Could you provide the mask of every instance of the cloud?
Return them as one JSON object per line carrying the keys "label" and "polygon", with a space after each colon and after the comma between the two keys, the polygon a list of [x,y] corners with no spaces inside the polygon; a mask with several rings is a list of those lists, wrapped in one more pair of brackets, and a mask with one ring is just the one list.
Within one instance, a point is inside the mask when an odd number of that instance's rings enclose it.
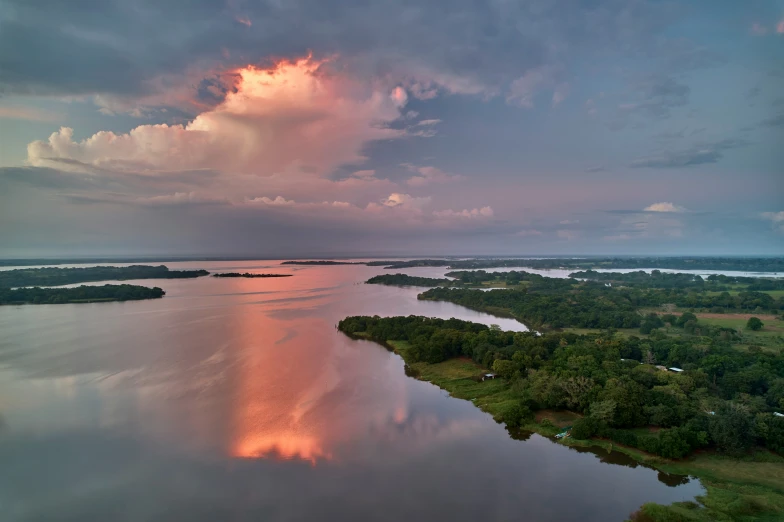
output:
{"label": "cloud", "polygon": [[562,83],[557,85],[553,93],[552,98],[552,106],[554,107],[558,105],[568,96],[569,90],[569,83]]}
{"label": "cloud", "polygon": [[50,122],[62,119],[63,115],[32,107],[18,106],[0,106],[0,120],[6,119],[45,122]]}
{"label": "cloud", "polygon": [[420,126],[430,126],[435,125],[439,123],[443,120],[437,119],[428,119],[426,120],[422,120],[420,121],[415,125]]}
{"label": "cloud", "polygon": [[569,225],[578,224],[579,222],[579,220],[571,220],[565,219],[567,220],[562,220],[558,223],[561,225]]}
{"label": "cloud", "polygon": [[535,229],[524,229],[519,231],[515,234],[515,235],[519,237],[524,237],[541,236],[544,234],[540,231]]}
{"label": "cloud", "polygon": [[565,229],[559,229],[556,233],[558,238],[563,239],[569,241],[576,239],[578,235],[577,231],[573,230]]}
{"label": "cloud", "polygon": [[[535,97],[541,92],[547,89],[552,89],[556,81],[558,70],[555,66],[548,65],[529,70],[522,76],[514,80],[510,86],[506,98],[507,103],[519,106],[525,108],[533,108],[535,103]],[[557,105],[566,95],[566,90],[568,86],[562,87],[567,84],[562,84],[559,91],[557,88],[553,94],[552,100],[553,106]]]}
{"label": "cloud", "polygon": [[449,209],[441,211],[434,211],[433,215],[440,218],[475,219],[491,218],[494,216],[494,212],[492,208],[488,206],[480,208],[475,208],[470,210],[464,209],[461,211],[456,211]]}
{"label": "cloud", "polygon": [[590,167],[585,169],[585,172],[590,173],[603,172],[607,169],[603,166],[593,166],[595,167]]}
{"label": "cloud", "polygon": [[636,87],[638,100],[620,104],[618,107],[621,112],[634,113],[644,113],[657,117],[667,117],[671,109],[688,104],[691,90],[689,86],[678,82],[675,78],[661,75],[652,75],[637,82]]}
{"label": "cloud", "polygon": [[431,203],[431,197],[413,197],[407,194],[401,193],[391,193],[388,197],[381,200],[381,204],[386,207],[410,209],[415,210],[420,210]]}
{"label": "cloud", "polygon": [[776,232],[784,233],[784,211],[780,211],[778,212],[765,212],[761,214],[762,218],[771,222],[771,225]]}
{"label": "cloud", "polygon": [[680,213],[688,211],[683,207],[681,207],[669,202],[661,202],[652,204],[642,210],[649,212],[674,213]]}
{"label": "cloud", "polygon": [[352,173],[352,176],[357,178],[364,179],[370,179],[375,177],[376,171],[374,170],[360,170]]}
{"label": "cloud", "polygon": [[658,155],[645,157],[634,160],[629,166],[633,168],[679,168],[713,163],[717,163],[724,155],[724,151],[734,148],[740,147],[746,144],[744,141],[736,139],[726,139],[723,140],[695,145],[686,149],[671,151]]}
{"label": "cloud", "polygon": [[162,195],[143,198],[136,198],[133,202],[141,205],[156,206],[173,206],[195,204],[228,204],[229,202],[222,198],[217,198],[193,192],[179,192],[169,195]]}
{"label": "cloud", "polygon": [[776,28],[776,33],[780,34],[784,34],[784,18],[783,18],[777,23]]}
{"label": "cloud", "polygon": [[784,125],[784,112],[771,117],[764,120],[761,123],[762,126],[771,127],[779,127]]}
{"label": "cloud", "polygon": [[34,166],[50,166],[53,160],[73,160],[98,167],[153,173],[190,169],[214,169],[222,172],[268,176],[282,172],[301,171],[324,175],[342,164],[363,162],[361,151],[367,142],[401,137],[403,133],[386,126],[399,117],[406,100],[405,92],[398,87],[390,93],[380,91],[362,92],[352,79],[333,75],[321,68],[322,63],[308,57],[293,62],[282,61],[267,70],[248,66],[238,70],[236,86],[215,109],[202,113],[186,125],[142,125],[123,135],[104,130],[82,141],[74,141],[72,128],[62,128],[46,141],[35,141],[28,146],[28,161]]}
{"label": "cloud", "polygon": [[406,184],[413,187],[418,187],[435,184],[445,183],[458,180],[462,178],[461,176],[449,174],[435,167],[429,166],[418,167],[408,164],[404,165],[409,169],[417,173],[417,175],[413,176],[406,180]]}

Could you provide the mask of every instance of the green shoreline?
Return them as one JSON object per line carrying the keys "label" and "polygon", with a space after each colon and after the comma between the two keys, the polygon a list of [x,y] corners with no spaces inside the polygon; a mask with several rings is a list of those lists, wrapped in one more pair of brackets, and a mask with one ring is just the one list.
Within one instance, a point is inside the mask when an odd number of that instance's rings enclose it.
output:
{"label": "green shoreline", "polygon": [[[650,503],[644,505],[630,517],[634,522],[723,521],[778,521],[784,516],[784,458],[768,451],[759,451],[743,459],[730,458],[711,452],[699,452],[678,461],[656,456],[603,439],[576,440],[571,438],[557,439],[553,437],[562,430],[552,423],[531,421],[520,426],[520,430],[539,434],[548,438],[553,442],[567,446],[621,452],[644,466],[669,474],[692,476],[700,480],[707,493],[692,501],[675,503],[667,506]],[[406,365],[406,375],[432,384],[448,392],[451,397],[468,400],[499,422],[499,414],[507,403],[514,400],[509,393],[508,384],[500,378],[478,383],[473,378],[479,371],[487,371],[469,359],[459,358],[433,364],[413,360],[408,354],[408,342],[391,340],[384,343],[377,343],[400,356]],[[359,332],[348,336],[360,340],[371,340]]]}

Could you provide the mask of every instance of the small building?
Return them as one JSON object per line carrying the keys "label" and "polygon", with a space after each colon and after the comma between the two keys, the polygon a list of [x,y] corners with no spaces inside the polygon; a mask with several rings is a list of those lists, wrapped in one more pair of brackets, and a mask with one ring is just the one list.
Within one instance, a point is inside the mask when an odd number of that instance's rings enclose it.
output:
{"label": "small building", "polygon": [[665,366],[661,365],[655,365],[656,369],[663,371],[667,371],[667,368]]}
{"label": "small building", "polygon": [[783,414],[779,412],[774,412],[773,415],[779,417],[784,417],[784,414]]}
{"label": "small building", "polygon": [[676,367],[672,367],[668,370],[679,373],[684,371],[685,370]]}
{"label": "small building", "polygon": [[487,373],[482,376],[482,381],[484,381],[488,379],[494,379],[496,376],[496,374],[492,373]]}

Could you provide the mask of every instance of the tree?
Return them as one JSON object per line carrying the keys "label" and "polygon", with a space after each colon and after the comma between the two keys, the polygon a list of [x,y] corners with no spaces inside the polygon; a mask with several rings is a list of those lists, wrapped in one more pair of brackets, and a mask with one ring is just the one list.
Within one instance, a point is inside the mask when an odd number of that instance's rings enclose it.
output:
{"label": "tree", "polygon": [[615,401],[611,400],[592,402],[590,405],[590,417],[591,417],[609,424],[614,419],[616,407],[617,405]]}
{"label": "tree", "polygon": [[747,322],[746,327],[751,330],[756,331],[760,330],[764,325],[764,324],[759,318],[755,317],[750,317],[748,321]]}
{"label": "tree", "polygon": [[720,409],[710,420],[709,432],[717,447],[721,451],[731,455],[740,455],[747,451],[754,443],[756,435],[754,428],[754,419],[746,409],[742,406],[730,403],[729,405]]}

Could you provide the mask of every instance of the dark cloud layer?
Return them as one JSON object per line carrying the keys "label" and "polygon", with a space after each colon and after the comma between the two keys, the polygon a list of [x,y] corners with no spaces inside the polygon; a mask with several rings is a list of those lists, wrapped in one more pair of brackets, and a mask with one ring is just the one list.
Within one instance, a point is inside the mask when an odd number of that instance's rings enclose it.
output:
{"label": "dark cloud layer", "polygon": [[[400,76],[410,75],[413,81],[438,84],[451,90],[492,92],[529,70],[552,62],[567,62],[592,51],[646,48],[653,35],[671,19],[676,9],[669,3],[634,0],[575,1],[477,2],[470,0],[454,0],[449,2],[304,0],[253,2],[210,0],[163,2],[148,0],[91,0],[57,1],[1,0],[0,17],[0,93],[145,95],[161,88],[153,80],[162,75],[182,74],[195,68],[207,71],[220,61],[222,65],[261,62],[275,56],[301,55],[311,50],[324,57],[339,52],[347,57],[345,66]],[[194,80],[204,98],[219,97],[219,91],[210,91],[211,80]]]}

